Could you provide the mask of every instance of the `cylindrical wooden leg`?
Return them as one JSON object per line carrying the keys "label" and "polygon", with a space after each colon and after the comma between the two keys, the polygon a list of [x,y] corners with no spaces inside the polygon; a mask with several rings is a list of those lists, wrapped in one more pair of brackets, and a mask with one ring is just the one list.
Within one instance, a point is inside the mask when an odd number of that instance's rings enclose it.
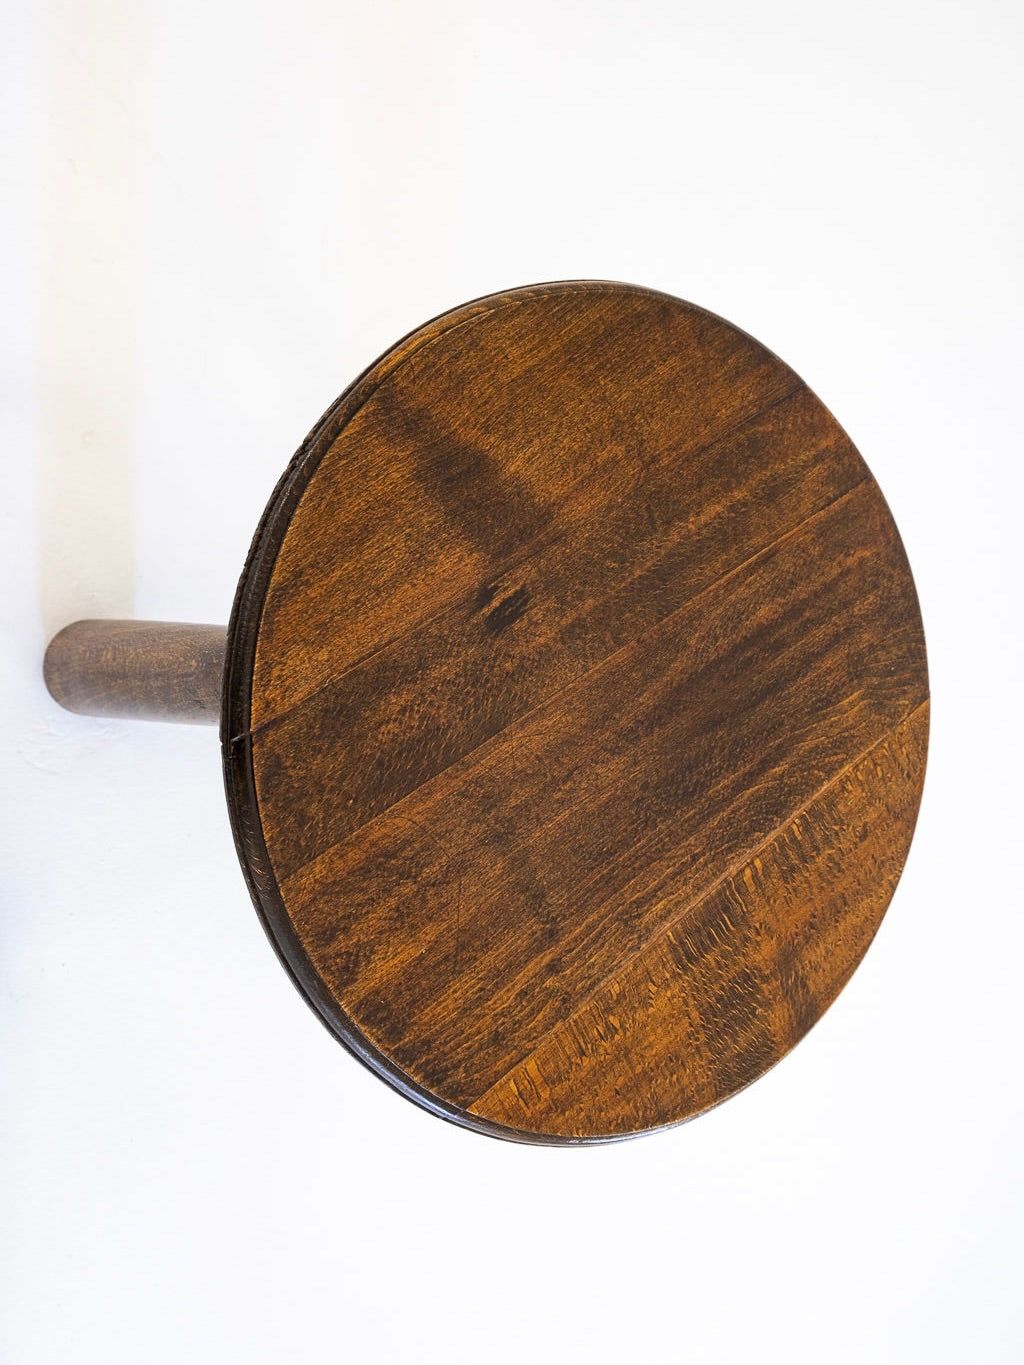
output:
{"label": "cylindrical wooden leg", "polygon": [[51,695],[66,709],[82,714],[200,724],[218,724],[220,717],[222,680],[226,645],[226,627],[213,625],[101,619],[76,621],[63,629],[50,641],[44,660],[44,677]]}

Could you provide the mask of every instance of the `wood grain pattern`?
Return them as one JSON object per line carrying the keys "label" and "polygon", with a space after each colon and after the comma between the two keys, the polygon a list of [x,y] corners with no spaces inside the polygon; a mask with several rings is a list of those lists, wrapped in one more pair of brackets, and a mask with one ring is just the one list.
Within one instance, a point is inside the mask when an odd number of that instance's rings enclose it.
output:
{"label": "wood grain pattern", "polygon": [[912,578],[892,518],[865,464],[834,419],[785,364],[738,329],[689,304],[629,286],[582,282],[518,291],[469,304],[413,334],[362,376],[322,420],[285,474],[255,539],[231,620],[223,739],[229,802],[249,885],[276,947],[311,1003],[351,1050],[416,1101],[461,1123],[527,1141],[575,1142],[622,1136],[692,1116],[756,1078],[804,1035],[846,981],[879,924],[907,854],[924,773],[928,690],[923,638]]}
{"label": "wood grain pattern", "polygon": [[133,620],[87,619],[70,623],[50,641],[44,659],[44,678],[52,697],[67,709],[80,714],[192,724],[216,724],[220,721],[226,637],[225,626]]}

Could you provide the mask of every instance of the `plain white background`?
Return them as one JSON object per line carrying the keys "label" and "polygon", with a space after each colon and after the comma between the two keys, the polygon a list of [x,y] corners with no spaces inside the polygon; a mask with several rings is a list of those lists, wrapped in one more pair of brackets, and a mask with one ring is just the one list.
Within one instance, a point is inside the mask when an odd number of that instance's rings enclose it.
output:
{"label": "plain white background", "polygon": [[[2,800],[0,1359],[6,1364],[334,1360],[704,1365],[1013,1362],[1022,1359],[1021,850],[1020,460],[1023,10],[1010,0],[572,2],[129,0],[5,1],[2,70],[4,161]],[[48,700],[38,673],[47,634],[76,615],[103,614],[224,622],[252,531],[279,473],[310,424],[362,367],[409,328],[468,297],[536,280],[592,276],[636,281],[694,300],[744,326],[794,365],[844,423],[888,495],[918,578],[934,683],[933,743],[917,839],[887,920],[851,986],[797,1051],[753,1088],[694,1124],[621,1146],[582,1150],[525,1149],[462,1132],[418,1111],[352,1062],[302,1004],[265,942],[234,861],[213,730],[97,722],[65,715]]]}

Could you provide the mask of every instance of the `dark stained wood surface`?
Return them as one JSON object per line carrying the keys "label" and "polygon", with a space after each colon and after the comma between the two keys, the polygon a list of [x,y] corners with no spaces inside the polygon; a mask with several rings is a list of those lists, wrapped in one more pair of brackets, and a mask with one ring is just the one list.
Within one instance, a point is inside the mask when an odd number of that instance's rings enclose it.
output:
{"label": "dark stained wood surface", "polygon": [[464,1124],[530,1141],[582,1141],[626,1135],[693,1116],[757,1078],[799,1040],[841,989],[873,936],[905,862],[924,774],[928,708],[927,666],[915,591],[897,531],[872,476],[839,425],[785,364],[741,331],[696,307],[632,286],[581,282],[524,289],[467,305],[413,333],[360,378],[316,427],[279,484],[253,544],[231,621],[223,737],[228,794],[240,855],[265,924],[292,976],[333,1031],[361,1058],[419,1103]]}

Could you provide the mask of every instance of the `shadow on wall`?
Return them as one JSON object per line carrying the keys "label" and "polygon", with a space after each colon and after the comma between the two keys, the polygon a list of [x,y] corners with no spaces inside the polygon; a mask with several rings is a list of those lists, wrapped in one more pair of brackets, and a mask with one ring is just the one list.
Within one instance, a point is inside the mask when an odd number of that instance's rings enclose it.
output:
{"label": "shadow on wall", "polygon": [[136,289],[137,179],[135,86],[137,59],[133,0],[102,0],[96,4],[64,8],[50,87],[51,184],[41,220],[46,234],[44,300],[39,333],[41,413],[37,508],[39,527],[38,597],[45,638],[79,616],[133,616],[137,308]]}

